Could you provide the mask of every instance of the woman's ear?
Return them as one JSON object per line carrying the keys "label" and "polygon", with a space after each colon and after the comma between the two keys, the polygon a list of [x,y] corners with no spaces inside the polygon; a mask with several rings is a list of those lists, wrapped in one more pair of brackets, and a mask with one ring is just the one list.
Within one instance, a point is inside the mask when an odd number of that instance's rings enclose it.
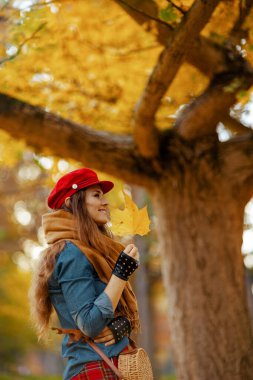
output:
{"label": "woman's ear", "polygon": [[69,208],[70,206],[70,197],[67,197],[64,202],[67,207]]}

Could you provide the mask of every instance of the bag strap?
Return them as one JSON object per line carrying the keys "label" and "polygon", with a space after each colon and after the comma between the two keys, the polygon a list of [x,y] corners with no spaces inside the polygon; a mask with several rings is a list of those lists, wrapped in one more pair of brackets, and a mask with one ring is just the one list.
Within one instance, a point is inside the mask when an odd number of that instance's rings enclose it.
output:
{"label": "bag strap", "polygon": [[[62,328],[52,327],[51,330],[56,330],[58,334],[68,334],[69,336],[69,340],[68,344],[70,344],[75,341],[77,341],[80,339],[90,345],[108,365],[119,378],[119,380],[124,380],[122,375],[119,370],[104,352],[87,336],[77,329],[66,329]],[[135,343],[134,344],[136,347],[135,342],[130,339],[130,341]]]}
{"label": "bag strap", "polygon": [[89,340],[86,341],[101,357],[109,366],[117,376],[118,376],[119,380],[123,380],[123,379],[122,375],[119,370],[109,358],[97,345],[95,345],[93,341],[89,339]]}

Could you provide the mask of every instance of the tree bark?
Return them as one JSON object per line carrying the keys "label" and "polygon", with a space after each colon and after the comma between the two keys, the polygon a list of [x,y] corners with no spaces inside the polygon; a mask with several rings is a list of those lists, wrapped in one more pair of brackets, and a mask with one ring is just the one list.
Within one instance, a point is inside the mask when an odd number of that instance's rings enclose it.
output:
{"label": "tree bark", "polygon": [[135,108],[133,119],[133,124],[135,140],[140,153],[145,157],[156,157],[159,152],[159,138],[155,126],[155,115],[159,107],[162,98],[171,84],[176,74],[184,61],[187,54],[192,47],[196,39],[200,32],[207,23],[220,0],[209,1],[208,3],[201,0],[195,0],[191,8],[187,13],[179,25],[174,31],[170,41],[161,54],[157,63]]}
{"label": "tree bark", "polygon": [[152,181],[157,175],[151,161],[144,158],[137,154],[132,136],[128,135],[118,134],[95,130],[89,126],[81,125],[46,111],[42,107],[35,106],[14,98],[8,95],[0,93],[0,128],[6,131],[16,139],[23,138],[28,145],[32,146],[38,151],[42,151],[47,154],[50,152],[61,157],[66,157],[74,159],[81,162],[86,165],[111,174],[130,182],[147,187],[152,186]]}
{"label": "tree bark", "polygon": [[[165,131],[161,136],[161,145],[158,163],[163,168],[160,175],[151,166],[151,162],[135,154],[132,138],[130,136],[124,141],[119,136],[98,132],[52,115],[46,115],[42,110],[1,94],[2,103],[0,109],[1,128],[10,132],[13,136],[22,137],[37,149],[46,146],[56,153],[69,157],[78,157],[82,163],[92,162],[94,168],[116,175],[131,183],[141,184],[147,188],[153,198],[157,217],[160,226],[158,231],[162,247],[163,257],[162,267],[168,292],[170,326],[176,366],[178,371],[178,380],[237,380],[242,379],[253,380],[253,355],[252,335],[246,301],[241,251],[244,206],[252,194],[253,184],[252,159],[253,145],[252,132],[247,136],[236,137],[225,143],[219,143],[217,136],[204,138],[189,142],[181,138],[173,131]],[[98,138],[99,144],[95,145]]]}
{"label": "tree bark", "polygon": [[170,329],[178,380],[253,380],[253,338],[247,306],[243,262],[241,252],[244,208],[225,177],[220,176],[219,169],[211,154],[202,157],[197,163],[194,159],[180,162],[180,170],[176,170],[177,163],[170,165],[170,169],[175,173],[172,185],[165,176],[158,185],[153,197],[158,224],[158,232],[161,244],[163,274],[168,294]]}
{"label": "tree bark", "polygon": [[[162,269],[168,293],[170,326],[176,365],[178,374],[178,380],[253,380],[253,340],[246,300],[246,293],[244,283],[244,272],[241,251],[244,207],[253,190],[252,151],[253,141],[252,134],[231,140],[220,145],[215,134],[216,144],[213,149],[203,148],[195,141],[183,143],[172,136],[177,133],[184,137],[199,138],[201,130],[205,130],[205,135],[214,129],[215,123],[224,117],[223,108],[217,108],[217,94],[206,97],[201,105],[202,98],[197,99],[191,112],[184,114],[184,122],[177,131],[165,131],[159,134],[156,149],[158,157],[146,158],[138,152],[132,136],[123,136],[94,130],[86,126],[77,124],[5,95],[0,94],[0,128],[7,131],[17,138],[23,138],[36,149],[49,148],[56,154],[69,158],[73,158],[83,163],[117,176],[125,180],[148,188],[154,201],[163,256]],[[211,77],[216,73],[229,72],[235,80],[238,73],[234,53],[229,59],[229,49],[214,45],[205,38],[199,36],[184,58]],[[165,24],[159,22],[157,40],[167,45],[173,33]],[[226,111],[233,101],[233,94],[239,89],[238,81],[234,81],[224,105]],[[207,100],[213,111],[207,115],[205,108]],[[215,2],[204,0],[196,2],[204,6]],[[207,130],[203,125],[207,116],[211,121]],[[177,54],[184,54],[179,50],[175,50]],[[141,135],[142,144],[146,136]],[[145,0],[147,6],[152,2]],[[147,101],[145,108],[150,107]]]}

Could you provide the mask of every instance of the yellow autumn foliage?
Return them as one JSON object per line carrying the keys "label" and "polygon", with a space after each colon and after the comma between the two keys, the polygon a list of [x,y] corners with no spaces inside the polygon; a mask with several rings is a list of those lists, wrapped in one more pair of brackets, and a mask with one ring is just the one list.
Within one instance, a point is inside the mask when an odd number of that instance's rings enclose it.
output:
{"label": "yellow autumn foliage", "polygon": [[[95,128],[120,133],[131,133],[130,120],[132,110],[140,95],[163,47],[157,44],[154,33],[147,32],[147,23],[140,27],[113,0],[89,1],[55,1],[43,6],[26,7],[21,13],[16,8],[2,13],[8,20],[5,24],[4,42],[8,49],[9,54],[23,44],[21,51],[14,59],[5,63],[1,68],[0,83],[2,91],[35,105],[39,105],[69,119]],[[194,97],[199,95],[208,84],[208,79],[197,70],[184,63],[167,93],[157,116],[158,127],[162,129],[170,127],[175,113],[181,105],[187,103]],[[223,44],[238,13],[239,0],[221,2],[212,18],[201,33],[207,37],[211,37],[218,43]],[[251,60],[252,35],[244,46]],[[193,1],[174,1],[187,10]],[[160,9],[166,7],[167,1],[156,1]],[[252,15],[248,16],[247,23],[252,23]]]}
{"label": "yellow autumn foliage", "polygon": [[22,140],[16,141],[14,142],[10,135],[5,132],[6,131],[0,130],[0,165],[2,166],[11,167],[15,165],[20,159],[22,153],[26,146],[24,142]]}
{"label": "yellow autumn foliage", "polygon": [[129,195],[124,192],[125,206],[124,210],[116,209],[112,210],[111,215],[111,221],[112,225],[111,229],[114,234],[118,236],[135,235],[140,235],[142,236],[147,234],[150,230],[149,225],[150,225],[150,221],[147,210],[147,206],[143,207],[142,209],[138,209],[138,208]]}
{"label": "yellow autumn foliage", "polygon": [[[74,121],[97,129],[128,134],[132,133],[130,121],[133,109],[141,94],[151,72],[163,47],[158,45],[156,39],[156,32],[151,22],[146,22],[141,26],[136,24],[126,12],[114,0],[87,1],[79,0],[67,0],[48,2],[34,0],[24,7],[17,8],[23,2],[10,0],[6,6],[0,7],[0,30],[2,38],[0,45],[0,54],[2,58],[15,57],[0,66],[0,79],[1,91]],[[208,78],[185,62],[180,69],[163,100],[156,117],[157,127],[161,129],[170,128],[180,107],[202,93],[208,84]],[[218,44],[224,45],[232,26],[239,14],[240,0],[228,0],[220,3],[212,17],[201,33],[204,37],[209,37]],[[247,38],[241,40],[238,46],[251,64],[253,63],[253,11],[246,18],[244,25],[249,31]],[[186,10],[192,5],[193,0],[174,0],[175,4]],[[168,6],[167,0],[156,0],[157,8],[162,10]],[[250,90],[246,93],[239,93],[238,100],[243,103],[247,101]],[[2,150],[2,139],[0,139],[0,155]],[[181,15],[177,12],[180,21]]]}

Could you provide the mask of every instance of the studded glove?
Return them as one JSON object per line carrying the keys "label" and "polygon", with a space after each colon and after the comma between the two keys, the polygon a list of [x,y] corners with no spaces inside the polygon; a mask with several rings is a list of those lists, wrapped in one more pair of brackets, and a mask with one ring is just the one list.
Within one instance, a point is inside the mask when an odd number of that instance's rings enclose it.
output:
{"label": "studded glove", "polygon": [[116,263],[112,273],[113,274],[123,280],[127,281],[133,272],[137,269],[139,265],[139,261],[130,256],[123,251],[122,251],[119,256]]}
{"label": "studded glove", "polygon": [[107,325],[112,332],[115,342],[116,343],[120,341],[124,336],[129,336],[131,332],[131,326],[130,322],[126,317],[122,316],[119,316],[115,318]]}

